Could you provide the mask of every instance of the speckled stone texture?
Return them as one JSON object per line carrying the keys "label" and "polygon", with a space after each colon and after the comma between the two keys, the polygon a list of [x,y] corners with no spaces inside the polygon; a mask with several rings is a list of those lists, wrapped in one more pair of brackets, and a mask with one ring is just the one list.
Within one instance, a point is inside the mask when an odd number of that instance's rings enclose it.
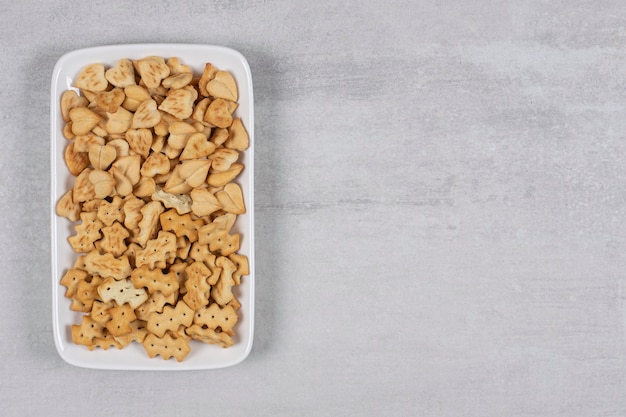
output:
{"label": "speckled stone texture", "polygon": [[[23,1],[2,4],[4,24],[0,29],[0,137],[0,217],[3,229],[0,322],[2,369],[0,404],[1,415],[77,415],[97,407],[90,415],[369,416],[626,416],[625,255],[626,161],[626,7],[622,1],[324,1],[110,2]],[[56,353],[51,331],[49,98],[52,69],[61,54],[88,46],[138,42],[175,42],[221,44],[241,51],[250,62],[255,90],[256,172],[256,330],[253,351],[241,365],[216,371],[174,373],[95,371],[68,366]]]}

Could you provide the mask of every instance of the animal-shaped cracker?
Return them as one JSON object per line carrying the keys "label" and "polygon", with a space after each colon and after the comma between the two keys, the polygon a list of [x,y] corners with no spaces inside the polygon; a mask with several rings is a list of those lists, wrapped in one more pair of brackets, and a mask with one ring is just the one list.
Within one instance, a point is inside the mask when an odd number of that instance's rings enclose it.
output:
{"label": "animal-shaped cracker", "polygon": [[165,273],[161,268],[150,269],[147,264],[132,270],[131,278],[135,287],[140,288],[145,287],[150,294],[159,291],[166,297],[178,290],[179,286],[179,283],[174,272]]}
{"label": "animal-shaped cracker", "polygon": [[104,224],[97,218],[97,212],[84,212],[80,214],[81,222],[75,226],[76,235],[68,237],[68,240],[73,249],[77,252],[82,253],[86,253],[95,249],[94,243],[102,237],[101,230]]}
{"label": "animal-shaped cracker", "polygon": [[133,308],[128,304],[123,304],[111,308],[110,311],[111,318],[105,325],[106,329],[115,337],[124,335],[130,333],[132,330],[131,324],[136,318]]}
{"label": "animal-shaped cracker", "polygon": [[128,333],[118,336],[114,336],[115,340],[123,346],[127,346],[134,341],[140,343],[142,343],[148,333],[145,321],[139,320],[134,320],[129,324],[131,329]]}
{"label": "animal-shaped cracker", "polygon": [[98,297],[97,288],[103,281],[102,277],[93,276],[90,281],[84,280],[79,282],[76,288],[76,291],[70,308],[74,311],[89,312],[92,308],[93,304]]}
{"label": "animal-shaped cracker", "polygon": [[221,268],[221,272],[220,277],[216,284],[212,287],[211,296],[219,305],[224,306],[230,302],[233,298],[232,288],[235,284],[233,277],[233,274],[237,269],[234,263],[229,258],[222,256],[217,258],[216,265]]}
{"label": "animal-shaped cracker", "polygon": [[113,256],[118,257],[122,255],[128,248],[124,240],[130,236],[129,231],[123,226],[119,222],[115,221],[112,226],[102,227],[102,238],[96,245],[100,251],[111,253]]}
{"label": "animal-shaped cracker", "polygon": [[115,257],[110,253],[100,254],[97,250],[93,250],[84,257],[86,271],[93,275],[98,275],[102,277],[112,277],[118,280],[122,280],[130,276],[132,269],[127,256],[123,255],[119,257]]}
{"label": "animal-shaped cracker", "polygon": [[214,221],[200,228],[198,241],[202,245],[208,244],[211,252],[227,256],[239,250],[240,244],[240,235],[237,233],[233,234],[229,234],[230,229],[236,218],[236,215],[229,213],[214,219]]}
{"label": "animal-shaped cracker", "polygon": [[[174,209],[180,215],[186,214],[191,212],[192,199],[189,195],[181,194],[174,194],[166,192],[159,188],[157,188],[155,192],[152,196],[152,200],[159,201],[163,203],[166,208]],[[169,167],[169,161],[168,164]]]}
{"label": "animal-shaped cracker", "polygon": [[168,264],[172,263],[176,256],[177,249],[176,242],[176,237],[173,233],[162,230],[158,232],[158,237],[150,240],[146,243],[145,248],[137,251],[135,261],[136,267],[140,267],[147,264],[151,269],[158,268],[166,268]]}
{"label": "animal-shaped cracker", "polygon": [[244,255],[236,253],[231,254],[227,257],[236,265],[236,270],[233,274],[233,279],[236,285],[240,285],[241,281],[241,276],[249,275],[250,271],[249,270],[249,265],[248,258]]}
{"label": "animal-shaped cracker", "polygon": [[116,280],[112,278],[108,278],[101,284],[97,287],[97,291],[100,297],[104,302],[108,302],[114,300],[118,306],[127,303],[134,309],[146,301],[149,296],[143,288],[135,288],[131,280],[130,279]]}
{"label": "animal-shaped cracker", "polygon": [[175,305],[177,307],[165,306],[162,313],[154,312],[149,315],[147,323],[147,329],[152,333],[160,337],[163,337],[166,331],[176,331],[180,325],[188,326],[192,323],[194,311],[182,300]]}
{"label": "animal-shaped cracker", "polygon": [[166,304],[174,305],[176,302],[179,295],[175,292],[167,296],[158,291],[156,291],[149,295],[149,298],[143,303],[134,310],[138,319],[145,321],[147,321],[149,316],[152,312],[156,312],[161,313],[163,309]]}
{"label": "animal-shaped cracker", "polygon": [[86,271],[79,269],[72,268],[67,271],[59,282],[66,287],[65,297],[70,298],[74,297],[78,286],[80,282],[88,279],[89,275]]}
{"label": "animal-shaped cracker", "polygon": [[144,247],[149,239],[153,238],[157,231],[157,228],[159,224],[159,217],[162,212],[163,214],[164,209],[161,203],[157,201],[151,201],[143,206],[140,211],[142,215],[141,219],[138,223],[139,233],[135,236],[134,241]]}
{"label": "animal-shaped cracker", "polygon": [[97,216],[100,221],[106,226],[110,226],[116,221],[122,223],[124,222],[125,215],[123,207],[124,205],[124,200],[118,196],[114,196],[110,202],[106,200],[102,200],[101,204],[97,209]]}
{"label": "animal-shaped cracker", "polygon": [[92,345],[94,338],[103,337],[105,329],[103,325],[95,321],[92,317],[83,314],[82,320],[80,325],[72,325],[71,329],[72,339],[74,343],[87,346]]}
{"label": "animal-shaped cracker", "polygon": [[203,326],[196,324],[194,324],[187,328],[186,333],[188,335],[193,339],[209,344],[217,344],[224,348],[226,348],[233,345],[233,340],[230,335],[224,332],[218,332],[212,329],[208,328],[203,328]]}
{"label": "animal-shaped cracker", "polygon": [[187,274],[188,278],[185,283],[185,287],[187,291],[183,298],[183,299],[194,311],[208,304],[210,295],[211,287],[207,280],[211,274],[211,270],[203,263],[198,260],[187,267],[185,271]]}
{"label": "animal-shaped cracker", "polygon": [[90,315],[95,321],[102,325],[104,325],[111,319],[111,315],[109,309],[115,306],[115,302],[112,300],[108,302],[104,302],[97,300],[93,302],[93,304]]}
{"label": "animal-shaped cracker", "polygon": [[94,350],[97,346],[107,351],[109,347],[114,347],[121,350],[122,346],[109,332],[105,327],[103,336],[94,338],[91,346],[87,346],[90,350]]}
{"label": "animal-shaped cracker", "polygon": [[162,230],[173,232],[177,237],[186,236],[190,242],[194,242],[198,240],[198,230],[205,224],[201,219],[193,220],[190,213],[179,215],[175,209],[170,209],[160,215],[160,221]]}
{"label": "animal-shaped cracker", "polygon": [[229,305],[222,307],[215,303],[211,303],[208,307],[204,307],[197,309],[194,318],[194,323],[215,330],[219,328],[221,331],[226,333],[231,336],[235,335],[232,329],[238,320],[237,313],[233,307]]}
{"label": "animal-shaped cracker", "polygon": [[58,200],[56,207],[56,213],[60,216],[65,217],[74,223],[80,219],[80,214],[82,211],[82,203],[74,203],[72,196],[72,189],[70,189]]}
{"label": "animal-shaped cracker", "polygon": [[150,358],[154,358],[159,354],[165,361],[173,357],[179,362],[183,360],[191,350],[188,340],[182,337],[176,338],[172,337],[169,333],[160,338],[154,334],[148,334],[145,338],[142,344]]}

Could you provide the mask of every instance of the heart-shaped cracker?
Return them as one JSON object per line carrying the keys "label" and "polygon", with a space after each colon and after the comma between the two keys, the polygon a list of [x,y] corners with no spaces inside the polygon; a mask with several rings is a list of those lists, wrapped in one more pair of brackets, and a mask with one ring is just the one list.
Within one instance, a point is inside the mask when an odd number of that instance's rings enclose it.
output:
{"label": "heart-shaped cracker", "polygon": [[171,57],[166,61],[166,65],[170,68],[170,74],[173,75],[177,75],[183,73],[192,73],[192,71],[190,67],[186,65],[182,64],[182,63],[178,57]]}
{"label": "heart-shaped cracker", "polygon": [[126,132],[130,127],[132,123],[133,118],[134,114],[123,107],[119,107],[115,112],[107,112],[107,116],[108,118],[105,124],[106,131],[110,134],[122,134]]}
{"label": "heart-shaped cracker", "polygon": [[158,87],[163,79],[170,75],[170,70],[162,57],[152,56],[135,61],[135,67],[145,85],[150,89],[154,89]]}
{"label": "heart-shaped cracker", "polygon": [[193,78],[193,74],[190,72],[182,72],[177,74],[171,75],[163,80],[162,83],[163,87],[170,89],[179,89],[184,87],[190,83]]}
{"label": "heart-shaped cracker", "polygon": [[200,159],[210,155],[215,151],[216,147],[214,143],[210,142],[205,134],[199,132],[193,134],[189,137],[185,146],[178,159],[181,160]]}
{"label": "heart-shaped cracker", "polygon": [[123,89],[116,87],[109,91],[103,91],[97,93],[95,101],[97,107],[103,111],[110,113],[115,113],[122,104],[124,102],[125,96]]}
{"label": "heart-shaped cracker", "polygon": [[181,120],[189,118],[193,112],[194,96],[191,90],[185,89],[170,90],[170,91],[162,103],[158,107],[158,109],[168,113]]}
{"label": "heart-shaped cracker", "polygon": [[71,142],[65,149],[64,154],[64,159],[67,167],[71,174],[75,176],[79,175],[83,170],[89,166],[89,157],[87,152],[77,152],[75,149],[75,143]]}
{"label": "heart-shaped cracker", "polygon": [[207,178],[207,182],[210,186],[214,187],[218,187],[223,186],[236,178],[240,174],[244,167],[242,164],[235,163],[227,170],[222,172],[218,172],[210,173]]}
{"label": "heart-shaped cracker", "polygon": [[211,172],[221,172],[228,171],[231,167],[239,158],[239,153],[236,149],[220,148],[214,152],[210,155],[211,163]]}
{"label": "heart-shaped cracker", "polygon": [[126,140],[128,143],[131,150],[142,157],[147,158],[150,152],[150,148],[152,144],[153,136],[151,130],[146,128],[140,128],[136,129],[129,129],[126,133]]}
{"label": "heart-shaped cracker", "polygon": [[130,127],[134,129],[141,128],[151,128],[157,125],[161,119],[161,115],[157,107],[157,103],[154,99],[146,100],[140,104],[134,114],[132,123]]}
{"label": "heart-shaped cracker", "polygon": [[165,154],[159,153],[151,153],[146,159],[141,167],[140,171],[142,176],[151,178],[157,175],[169,173],[170,169],[170,164],[169,160]]}
{"label": "heart-shaped cracker", "polygon": [[229,135],[228,139],[223,143],[226,148],[234,149],[239,151],[243,151],[249,147],[249,136],[240,118],[235,118],[231,125],[228,129]]}
{"label": "heart-shaped cracker", "polygon": [[87,107],[89,101],[83,96],[79,96],[75,90],[66,90],[61,97],[61,111],[63,119],[66,123],[70,121],[69,112],[72,108],[79,107]]}
{"label": "heart-shaped cracker", "polygon": [[211,164],[210,160],[195,159],[193,160],[188,160],[184,161],[180,164],[179,173],[180,177],[185,179],[186,183],[192,188],[198,187],[204,183],[207,177]]}
{"label": "heart-shaped cracker", "polygon": [[112,67],[105,71],[105,77],[114,87],[124,88],[135,84],[135,75],[134,68],[132,62],[128,59],[121,59],[117,61],[116,65]]}
{"label": "heart-shaped cracker", "polygon": [[75,82],[75,86],[81,89],[93,92],[98,92],[106,90],[108,83],[107,79],[105,77],[105,68],[103,64],[95,63],[86,66],[78,75]]}
{"label": "heart-shaped cracker", "polygon": [[222,207],[216,196],[209,191],[205,189],[198,188],[192,190],[190,194],[192,201],[191,209],[194,214],[200,217],[209,215],[222,208]]}
{"label": "heart-shaped cracker", "polygon": [[172,123],[169,127],[169,134],[167,142],[170,146],[176,149],[184,149],[189,138],[189,137],[197,132],[196,128],[192,125],[188,123],[179,121]]}
{"label": "heart-shaped cracker", "polygon": [[231,125],[233,120],[231,108],[226,99],[218,98],[210,102],[203,119],[206,122],[214,126],[222,128],[226,128]]}
{"label": "heart-shaped cracker", "polygon": [[215,77],[207,84],[206,89],[210,96],[217,98],[221,98],[232,101],[238,101],[238,92],[237,85],[232,75],[228,71],[220,70],[215,73]]}
{"label": "heart-shaped cracker", "polygon": [[234,183],[229,183],[225,185],[223,190],[216,193],[216,197],[223,209],[227,212],[235,214],[244,214],[246,210],[244,202],[243,195],[241,188],[238,184]]}
{"label": "heart-shaped cracker", "polygon": [[124,108],[132,112],[136,111],[141,103],[147,100],[151,99],[150,93],[145,87],[137,85],[130,85],[123,89],[125,94],[125,99],[122,105]]}
{"label": "heart-shaped cracker", "polygon": [[117,156],[117,151],[113,146],[107,145],[103,145],[93,144],[90,148],[88,154],[89,160],[94,168],[97,170],[106,170],[115,160]]}
{"label": "heart-shaped cracker", "polygon": [[208,98],[209,94],[207,87],[208,83],[213,79],[218,71],[218,69],[210,63],[206,63],[201,76],[198,82],[198,88],[201,95]]}
{"label": "heart-shaped cracker", "polygon": [[112,175],[115,181],[115,194],[122,196],[126,196],[130,195],[133,191],[133,184],[129,178],[125,176],[123,172],[115,166],[111,166],[108,172]]}
{"label": "heart-shaped cracker", "polygon": [[101,117],[97,114],[91,110],[85,107],[76,107],[69,110],[69,116],[72,123],[72,131],[76,136],[81,135],[85,135],[90,132],[93,128],[97,126],[101,119]]}
{"label": "heart-shaped cracker", "polygon": [[104,145],[106,140],[102,137],[89,132],[88,134],[76,136],[73,142],[74,144],[74,150],[80,152],[88,152],[92,144]]}
{"label": "heart-shaped cracker", "polygon": [[115,186],[116,184],[115,180],[111,174],[105,171],[101,170],[93,170],[89,175],[89,181],[93,184],[94,192],[96,198],[105,198],[113,195],[115,190]]}
{"label": "heart-shaped cracker", "polygon": [[139,181],[141,177],[140,171],[141,161],[141,155],[130,155],[124,156],[120,158],[118,154],[118,159],[111,165],[116,168],[130,181],[131,185],[136,185]]}
{"label": "heart-shaped cracker", "polygon": [[91,200],[95,197],[95,192],[94,187],[89,178],[90,174],[94,170],[90,168],[86,168],[75,178],[72,190],[72,198],[74,203],[85,202]]}
{"label": "heart-shaped cracker", "polygon": [[185,194],[190,192],[194,188],[187,181],[185,177],[181,176],[180,172],[181,164],[175,166],[165,184],[163,187],[163,190],[169,193],[176,194]]}

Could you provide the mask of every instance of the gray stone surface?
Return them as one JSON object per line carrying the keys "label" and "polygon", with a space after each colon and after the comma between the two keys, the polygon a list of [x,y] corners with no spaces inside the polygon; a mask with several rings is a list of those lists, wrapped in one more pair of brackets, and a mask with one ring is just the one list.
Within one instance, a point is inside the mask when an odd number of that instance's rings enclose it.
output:
{"label": "gray stone surface", "polygon": [[[3,233],[0,320],[2,367],[0,403],[1,415],[77,415],[98,406],[90,415],[371,416],[626,416],[625,260],[626,98],[626,9],[622,1],[453,1],[279,2],[275,1],[73,2],[2,1],[4,24],[0,29],[0,138],[0,215]],[[256,328],[254,348],[244,363],[224,370],[179,373],[95,371],[68,366],[55,352],[51,329],[49,131],[50,74],[58,57],[72,50],[96,45],[140,42],[174,42],[220,44],[242,51],[250,63],[255,88],[256,138]]]}

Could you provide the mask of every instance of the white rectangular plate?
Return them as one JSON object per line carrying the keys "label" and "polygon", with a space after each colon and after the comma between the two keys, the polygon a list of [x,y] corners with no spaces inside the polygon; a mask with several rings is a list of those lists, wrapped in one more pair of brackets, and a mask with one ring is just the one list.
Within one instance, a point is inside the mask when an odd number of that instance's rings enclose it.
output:
{"label": "white rectangular plate", "polygon": [[[191,370],[220,368],[238,364],[246,358],[252,347],[254,323],[254,250],[253,154],[254,150],[253,92],[250,68],[245,58],[235,50],[219,46],[184,44],[133,44],[95,47],[71,52],[61,57],[54,68],[51,85],[51,208],[52,264],[52,313],[55,345],[61,357],[72,365],[89,368],[128,370]],[[228,348],[192,341],[191,351],[181,363],[172,358],[164,361],[160,356],[150,359],[141,345],[134,343],[122,349],[110,348],[106,351],[99,348],[90,351],[84,346],[73,344],[71,337],[71,324],[79,324],[82,314],[70,311],[70,300],[65,297],[65,288],[58,283],[67,270],[72,267],[77,256],[66,239],[75,233],[73,225],[69,220],[56,215],[56,202],[73,185],[73,178],[68,171],[63,158],[63,152],[68,143],[62,132],[64,124],[60,109],[60,99],[63,92],[73,87],[74,80],[82,68],[89,64],[99,62],[110,68],[121,58],[137,59],[151,55],[167,57],[178,57],[184,65],[188,65],[198,75],[202,73],[205,63],[210,62],[219,69],[229,71],[238,83],[239,105],[234,116],[241,117],[250,137],[250,147],[243,153],[241,161],[245,167],[237,180],[243,191],[247,212],[239,216],[233,230],[241,234],[241,248],[239,252],[248,257],[251,275],[243,277],[235,293],[241,305],[238,322],[235,327],[234,345]]]}

